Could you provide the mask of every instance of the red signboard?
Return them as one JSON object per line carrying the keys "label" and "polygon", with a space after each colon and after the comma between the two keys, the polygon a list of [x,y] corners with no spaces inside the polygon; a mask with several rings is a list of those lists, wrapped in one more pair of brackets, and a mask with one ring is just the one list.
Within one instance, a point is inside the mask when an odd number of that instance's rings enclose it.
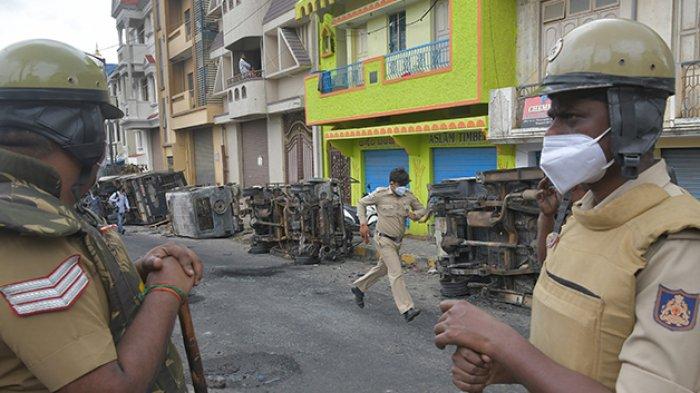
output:
{"label": "red signboard", "polygon": [[551,100],[546,96],[541,96],[537,97],[532,97],[524,99],[523,107],[521,128],[548,127],[552,122],[548,115],[548,112],[551,107]]}

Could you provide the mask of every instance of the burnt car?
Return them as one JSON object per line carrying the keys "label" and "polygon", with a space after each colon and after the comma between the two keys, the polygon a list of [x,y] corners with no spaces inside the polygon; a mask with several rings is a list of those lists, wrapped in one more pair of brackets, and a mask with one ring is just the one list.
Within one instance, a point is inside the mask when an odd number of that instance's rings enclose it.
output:
{"label": "burnt car", "polygon": [[224,186],[206,186],[202,187],[192,186],[175,189],[166,193],[166,197],[171,224],[172,224],[174,235],[195,238],[229,237],[243,230],[239,204],[240,196],[240,188],[234,184],[228,184]]}
{"label": "burnt car", "polygon": [[284,209],[284,216],[285,230],[290,243],[289,252],[298,264],[309,264],[327,260],[335,260],[348,254],[352,247],[352,229],[346,222],[340,187],[336,180],[310,179],[312,180],[291,185]]}
{"label": "burnt car", "polygon": [[243,189],[242,195],[245,199],[246,208],[244,214],[250,217],[250,225],[254,232],[251,240],[252,244],[249,253],[254,254],[261,254],[270,253],[286,255],[285,247],[284,243],[287,242],[287,236],[283,219],[284,210],[288,196],[288,186],[281,184],[275,184],[264,186],[255,186]]}
{"label": "burnt car", "polygon": [[486,171],[473,178],[447,180],[431,186],[429,201],[429,207],[435,218],[435,236],[438,248],[438,269],[443,296],[458,297],[478,292],[486,293],[511,304],[529,306],[535,282],[541,267],[536,256],[537,221],[539,210],[536,200],[537,186],[544,175],[538,167]]}

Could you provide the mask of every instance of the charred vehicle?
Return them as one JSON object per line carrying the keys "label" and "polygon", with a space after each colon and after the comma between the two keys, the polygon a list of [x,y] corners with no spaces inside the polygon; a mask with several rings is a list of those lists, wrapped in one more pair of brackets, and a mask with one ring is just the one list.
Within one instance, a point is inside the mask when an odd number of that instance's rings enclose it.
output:
{"label": "charred vehicle", "polygon": [[352,238],[352,232],[351,227],[346,225],[340,188],[337,181],[331,180],[314,179],[307,182],[291,185],[284,210],[285,231],[289,241],[289,254],[300,264],[308,264],[326,260],[335,260],[350,253]]}
{"label": "charred vehicle", "polygon": [[271,252],[285,254],[284,242],[288,240],[283,218],[288,192],[288,186],[284,185],[269,185],[267,186],[257,186],[245,188],[242,194],[245,199],[246,207],[244,214],[250,217],[250,225],[254,232],[252,238],[252,243],[249,253],[254,254],[263,254]]}
{"label": "charred vehicle", "polygon": [[147,172],[135,174],[103,177],[99,179],[95,188],[98,196],[103,202],[103,211],[108,212],[112,209],[107,202],[109,197],[121,186],[125,188],[131,209],[126,217],[126,223],[134,225],[149,225],[158,223],[168,219],[168,209],[165,196],[166,192],[173,189],[186,186],[186,181],[182,172]]}
{"label": "charred vehicle", "polygon": [[476,178],[449,180],[431,186],[429,206],[435,217],[435,232],[438,249],[438,268],[443,296],[457,297],[480,291],[490,294],[508,303],[529,306],[534,285],[541,267],[537,260],[536,251],[537,221],[539,210],[536,200],[537,186],[544,175],[537,167],[481,172]]}
{"label": "charred vehicle", "polygon": [[236,184],[230,184],[225,186],[185,187],[172,190],[166,194],[167,203],[174,234],[178,236],[197,238],[228,237],[243,230],[239,204],[240,190]]}

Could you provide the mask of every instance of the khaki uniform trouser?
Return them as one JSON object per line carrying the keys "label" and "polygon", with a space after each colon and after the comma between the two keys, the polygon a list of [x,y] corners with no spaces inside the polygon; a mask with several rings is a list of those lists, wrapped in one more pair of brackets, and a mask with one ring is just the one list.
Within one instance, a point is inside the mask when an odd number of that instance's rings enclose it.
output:
{"label": "khaki uniform trouser", "polygon": [[400,244],[396,244],[391,240],[382,236],[376,235],[374,239],[379,255],[378,264],[363,276],[353,283],[364,293],[383,276],[388,275],[394,300],[399,311],[402,314],[415,306],[406,287],[402,267],[399,255]]}

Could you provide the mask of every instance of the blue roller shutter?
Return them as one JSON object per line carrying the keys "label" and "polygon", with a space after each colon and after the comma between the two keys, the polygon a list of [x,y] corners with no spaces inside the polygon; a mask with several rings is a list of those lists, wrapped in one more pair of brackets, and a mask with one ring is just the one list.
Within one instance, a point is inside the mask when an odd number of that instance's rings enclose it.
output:
{"label": "blue roller shutter", "polygon": [[680,148],[678,149],[662,149],[662,156],[666,161],[669,166],[673,168],[677,179],[678,185],[684,188],[697,198],[700,198],[700,148]]}
{"label": "blue roller shutter", "polygon": [[433,156],[433,182],[438,183],[446,179],[466,177],[471,177],[482,171],[497,169],[497,155],[495,147],[483,147],[481,148],[435,148],[432,150]]}
{"label": "blue roller shutter", "polygon": [[397,167],[402,167],[408,171],[409,167],[408,154],[402,149],[392,149],[388,150],[367,150],[363,152],[365,184],[365,193],[370,193],[378,187],[384,187],[388,186],[389,180],[389,175],[392,170]]}

